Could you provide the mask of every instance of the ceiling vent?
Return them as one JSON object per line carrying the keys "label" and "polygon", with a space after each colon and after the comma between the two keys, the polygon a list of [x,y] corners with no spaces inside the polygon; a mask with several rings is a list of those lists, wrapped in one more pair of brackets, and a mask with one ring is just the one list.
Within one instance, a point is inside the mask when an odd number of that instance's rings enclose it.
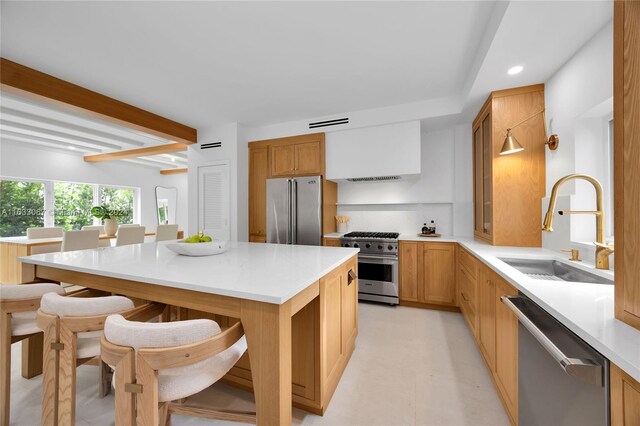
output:
{"label": "ceiling vent", "polygon": [[309,123],[309,128],[311,129],[325,127],[340,125],[347,124],[349,123],[349,118],[345,117],[346,118],[341,118],[337,119],[321,121],[313,122]]}
{"label": "ceiling vent", "polygon": [[200,145],[201,150],[215,148],[219,148],[222,146],[222,142],[220,141],[217,142],[205,143],[204,143]]}
{"label": "ceiling vent", "polygon": [[351,178],[347,179],[347,181],[352,182],[364,182],[385,181],[390,181],[399,180],[402,178],[399,176],[380,176],[378,177],[371,177],[355,178]]}

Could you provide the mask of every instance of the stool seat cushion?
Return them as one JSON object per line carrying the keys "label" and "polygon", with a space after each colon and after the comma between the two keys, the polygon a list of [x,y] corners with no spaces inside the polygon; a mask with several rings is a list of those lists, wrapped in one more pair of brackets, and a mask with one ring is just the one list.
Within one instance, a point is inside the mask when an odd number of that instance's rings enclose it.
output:
{"label": "stool seat cushion", "polygon": [[[127,321],[120,315],[112,315],[107,318],[104,329],[105,337],[108,341],[117,345],[131,347],[137,350],[143,348],[159,348],[185,345],[199,342],[221,333],[221,329],[215,321],[202,319],[164,323],[148,323]],[[215,383],[227,373],[247,350],[246,338],[243,336],[233,345],[224,351],[207,359],[188,366],[158,370],[158,396],[160,402],[171,401],[187,397],[196,394]]]}
{"label": "stool seat cushion", "polygon": [[[0,288],[0,300],[34,299],[42,296],[47,293],[65,294],[64,288],[58,284],[52,283],[39,283],[37,284],[7,285]],[[11,327],[13,336],[22,336],[37,333],[41,331],[36,324],[36,311],[20,312],[12,313],[11,318]]]}

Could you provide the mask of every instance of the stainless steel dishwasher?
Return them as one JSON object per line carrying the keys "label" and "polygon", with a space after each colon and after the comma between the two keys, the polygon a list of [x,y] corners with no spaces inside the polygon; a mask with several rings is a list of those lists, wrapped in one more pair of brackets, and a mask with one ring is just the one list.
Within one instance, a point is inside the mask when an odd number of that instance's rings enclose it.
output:
{"label": "stainless steel dishwasher", "polygon": [[609,408],[609,364],[608,360],[531,300],[521,293],[519,296],[502,296],[502,302],[511,309],[519,320],[518,345],[518,402],[519,426],[582,426],[593,425],[606,426],[610,425]]}

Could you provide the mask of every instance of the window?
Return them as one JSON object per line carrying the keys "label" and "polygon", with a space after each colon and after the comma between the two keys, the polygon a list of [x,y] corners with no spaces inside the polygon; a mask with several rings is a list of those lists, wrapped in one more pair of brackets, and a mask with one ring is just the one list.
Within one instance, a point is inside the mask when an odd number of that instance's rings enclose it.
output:
{"label": "window", "polygon": [[45,223],[45,183],[2,179],[0,182],[0,237],[25,235],[28,227],[42,227]]}
{"label": "window", "polygon": [[124,224],[130,224],[134,223],[134,203],[135,193],[134,189],[128,188],[101,186],[99,198],[100,200],[100,204],[107,204],[111,209],[123,211],[126,216],[118,217],[118,222]]}
{"label": "window", "polygon": [[0,237],[17,236],[26,236],[26,229],[30,227],[43,227],[59,226],[67,230],[79,230],[84,226],[101,224],[100,220],[93,217],[90,209],[95,205],[106,204],[112,209],[124,212],[124,216],[117,218],[118,223],[131,224],[139,221],[139,188],[117,187],[83,183],[25,180],[18,178],[0,178]]}
{"label": "window", "polygon": [[62,227],[66,230],[79,230],[84,226],[93,225],[93,217],[90,210],[93,205],[94,191],[94,185],[59,182],[54,182],[54,225]]}

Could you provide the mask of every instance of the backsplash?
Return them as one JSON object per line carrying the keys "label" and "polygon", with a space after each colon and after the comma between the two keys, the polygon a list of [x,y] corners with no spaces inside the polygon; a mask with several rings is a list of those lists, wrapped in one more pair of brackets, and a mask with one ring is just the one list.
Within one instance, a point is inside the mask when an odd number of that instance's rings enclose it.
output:
{"label": "backsplash", "polygon": [[349,216],[348,231],[366,231],[397,232],[411,234],[419,233],[424,223],[430,223],[431,219],[435,221],[438,233],[450,236],[453,232],[453,206],[450,202],[441,204],[419,205],[402,205],[384,206],[380,205],[354,206],[338,206],[338,215]]}

